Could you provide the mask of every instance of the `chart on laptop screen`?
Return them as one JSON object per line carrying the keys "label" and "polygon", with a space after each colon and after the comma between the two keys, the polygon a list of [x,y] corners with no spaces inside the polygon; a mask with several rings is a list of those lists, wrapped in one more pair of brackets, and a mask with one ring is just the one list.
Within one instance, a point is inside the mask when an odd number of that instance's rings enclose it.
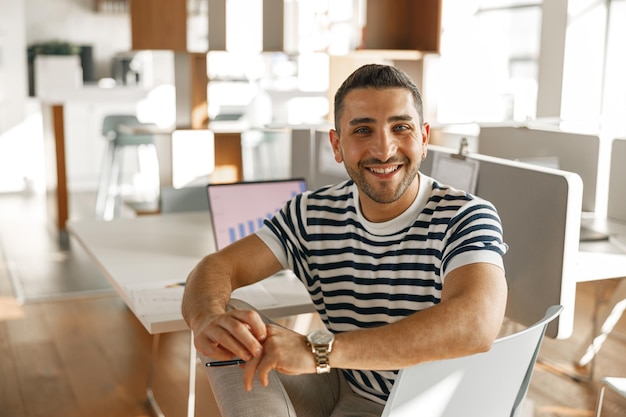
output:
{"label": "chart on laptop screen", "polygon": [[216,246],[218,250],[258,230],[263,224],[264,220],[272,217],[287,201],[306,190],[306,182],[302,179],[250,182],[243,182],[228,184],[208,184],[207,190]]}

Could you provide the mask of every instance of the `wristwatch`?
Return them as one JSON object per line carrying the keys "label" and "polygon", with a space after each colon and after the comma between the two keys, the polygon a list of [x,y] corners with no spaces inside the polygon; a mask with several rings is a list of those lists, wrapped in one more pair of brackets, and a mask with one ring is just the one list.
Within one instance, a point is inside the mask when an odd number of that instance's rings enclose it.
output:
{"label": "wristwatch", "polygon": [[317,374],[328,373],[330,372],[331,368],[329,361],[329,354],[332,350],[332,346],[335,338],[334,334],[327,330],[316,330],[308,334],[307,339],[307,343],[315,357]]}

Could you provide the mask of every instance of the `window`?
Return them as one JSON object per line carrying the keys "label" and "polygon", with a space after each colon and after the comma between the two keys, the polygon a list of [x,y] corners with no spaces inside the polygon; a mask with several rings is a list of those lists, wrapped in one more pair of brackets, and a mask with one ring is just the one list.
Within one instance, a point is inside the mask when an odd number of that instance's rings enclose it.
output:
{"label": "window", "polygon": [[524,120],[535,115],[539,50],[541,26],[541,8],[539,2],[525,2],[509,0],[449,0],[444,3],[443,17],[442,50],[437,70],[440,78],[436,89],[438,93],[437,120],[442,123],[481,122],[511,120]]}
{"label": "window", "polygon": [[603,103],[603,115],[607,123],[612,126],[618,126],[623,122],[626,111],[626,79],[624,75],[626,72],[626,56],[623,52],[624,47],[623,42],[626,37],[626,28],[623,24],[626,20],[626,0],[614,0],[610,2],[609,15],[608,38],[606,62]]}

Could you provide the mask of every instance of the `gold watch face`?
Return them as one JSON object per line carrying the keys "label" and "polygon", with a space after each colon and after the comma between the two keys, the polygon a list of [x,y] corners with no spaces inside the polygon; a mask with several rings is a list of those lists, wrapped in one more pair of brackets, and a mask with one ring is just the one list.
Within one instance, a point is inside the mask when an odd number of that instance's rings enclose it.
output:
{"label": "gold watch face", "polygon": [[316,345],[325,345],[330,344],[334,340],[334,336],[331,332],[324,330],[316,330],[308,335],[307,339],[311,344]]}

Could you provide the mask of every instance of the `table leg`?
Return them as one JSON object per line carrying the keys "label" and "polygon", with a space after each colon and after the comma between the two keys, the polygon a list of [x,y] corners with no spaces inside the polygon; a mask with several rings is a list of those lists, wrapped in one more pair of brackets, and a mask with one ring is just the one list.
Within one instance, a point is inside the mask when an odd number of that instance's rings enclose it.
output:
{"label": "table leg", "polygon": [[165,417],[158,404],[155,398],[154,393],[152,388],[154,380],[154,373],[157,366],[158,352],[159,340],[160,334],[154,334],[152,348],[150,365],[148,377],[148,381],[146,391],[147,398],[148,404],[154,412],[155,416],[160,417]]}
{"label": "table leg", "polygon": [[46,188],[48,211],[57,230],[61,231],[66,230],[66,225],[69,215],[69,207],[66,168],[65,140],[64,109],[64,105],[57,105],[43,104],[42,111],[44,134],[45,160],[46,170]]}
{"label": "table leg", "polygon": [[194,337],[193,332],[190,332],[190,346],[189,369],[189,387],[188,396],[187,417],[193,417],[195,413],[195,395],[196,373],[196,366],[197,362],[196,351],[194,343]]}
{"label": "table leg", "polygon": [[[159,339],[159,334],[154,334],[152,348],[151,357],[146,393],[149,406],[154,412],[155,416],[160,417],[165,417],[158,404],[154,395],[153,389],[154,375],[157,366]],[[189,388],[188,394],[187,413],[187,417],[193,417],[195,413],[195,395],[196,373],[196,363],[197,365],[196,350],[194,344],[193,332],[191,332],[190,343],[189,374],[188,388]]]}

